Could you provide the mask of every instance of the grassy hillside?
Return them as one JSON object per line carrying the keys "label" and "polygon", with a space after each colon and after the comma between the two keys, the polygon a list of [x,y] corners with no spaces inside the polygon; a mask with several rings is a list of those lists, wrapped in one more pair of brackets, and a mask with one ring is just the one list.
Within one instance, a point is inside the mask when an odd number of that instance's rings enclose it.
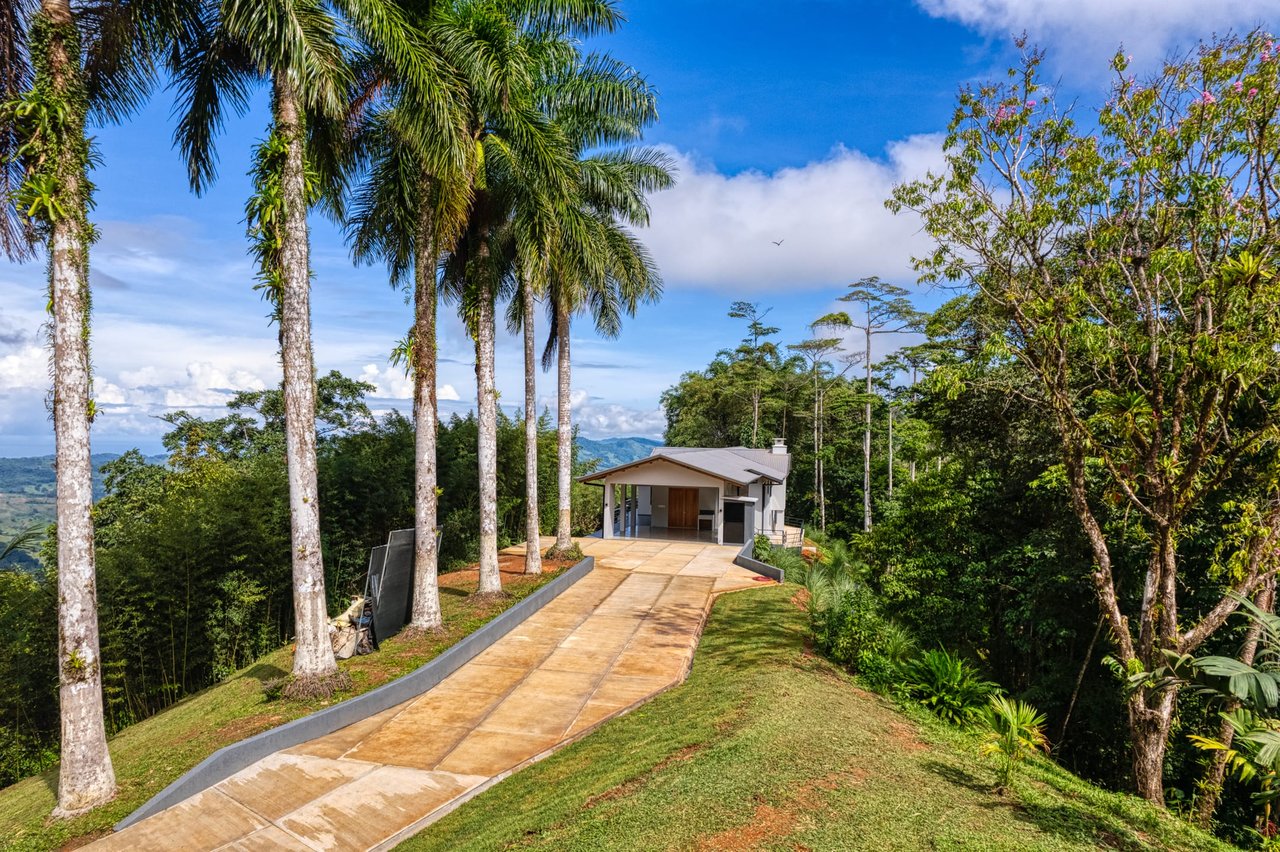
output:
{"label": "grassy hillside", "polygon": [[554,577],[566,566],[548,563],[542,577],[528,577],[512,572],[523,570],[522,561],[505,558],[503,587],[512,597],[502,602],[477,603],[467,596],[478,584],[475,570],[441,575],[441,602],[447,631],[414,639],[392,637],[377,653],[344,661],[339,665],[352,676],[353,689],[328,702],[267,700],[261,682],[283,676],[291,667],[291,651],[286,646],[218,685],[187,698],[167,710],[119,732],[108,742],[121,792],[113,802],[75,820],[49,823],[57,785],[56,769],[0,790],[0,850],[39,850],[79,845],[87,839],[101,835],[165,786],[219,748],[307,714],[323,706],[369,690],[418,667]]}
{"label": "grassy hillside", "polygon": [[1044,759],[1033,764],[1006,794],[994,792],[995,773],[978,755],[976,739],[859,689],[848,676],[806,651],[804,614],[790,602],[795,586],[731,594],[717,602],[688,682],[544,761],[517,773],[404,844],[402,850],[485,850],[515,848],[575,850],[687,849],[1062,850],[1225,850],[1231,848],[1133,797],[1098,790]]}

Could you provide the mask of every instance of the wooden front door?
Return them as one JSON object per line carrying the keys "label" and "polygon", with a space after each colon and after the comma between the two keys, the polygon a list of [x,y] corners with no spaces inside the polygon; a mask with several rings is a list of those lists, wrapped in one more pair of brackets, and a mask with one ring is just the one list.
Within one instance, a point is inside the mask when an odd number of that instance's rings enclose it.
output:
{"label": "wooden front door", "polygon": [[697,488],[669,488],[668,528],[687,529],[696,529],[698,524],[699,504],[699,493]]}

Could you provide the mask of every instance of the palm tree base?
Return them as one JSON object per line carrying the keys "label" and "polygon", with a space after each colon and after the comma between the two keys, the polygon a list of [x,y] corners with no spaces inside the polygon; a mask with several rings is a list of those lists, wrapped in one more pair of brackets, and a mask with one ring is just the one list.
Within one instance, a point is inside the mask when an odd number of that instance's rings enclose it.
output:
{"label": "palm tree base", "polygon": [[353,685],[350,677],[346,672],[340,671],[321,675],[289,675],[280,690],[281,697],[292,700],[310,700],[318,698],[328,698],[338,692],[350,689]]}
{"label": "palm tree base", "polygon": [[585,557],[579,544],[575,543],[568,547],[563,547],[556,544],[547,550],[543,558],[550,560],[570,560],[579,561]]}

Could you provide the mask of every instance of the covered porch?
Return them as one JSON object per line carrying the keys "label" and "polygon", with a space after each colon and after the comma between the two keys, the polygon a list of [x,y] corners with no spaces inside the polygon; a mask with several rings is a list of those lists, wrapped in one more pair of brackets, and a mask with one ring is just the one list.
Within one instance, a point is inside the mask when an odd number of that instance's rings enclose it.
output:
{"label": "covered porch", "polygon": [[606,539],[646,539],[739,545],[752,539],[755,498],[741,493],[745,489],[722,478],[661,457],[655,457],[582,479],[603,488],[603,507],[599,537]]}

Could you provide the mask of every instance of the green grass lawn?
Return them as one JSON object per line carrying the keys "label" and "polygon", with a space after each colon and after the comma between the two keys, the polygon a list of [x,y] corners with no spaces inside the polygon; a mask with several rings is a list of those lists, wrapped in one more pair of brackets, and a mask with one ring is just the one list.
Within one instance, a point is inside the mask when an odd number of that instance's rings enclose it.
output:
{"label": "green grass lawn", "polygon": [[717,601],[688,681],[553,756],[512,776],[402,845],[401,850],[487,850],[529,847],[562,850],[706,849],[1031,850],[1124,849],[1225,850],[1230,848],[1134,797],[1099,790],[1044,759],[1028,767],[1007,795],[994,792],[995,774],[978,754],[976,739],[858,688],[851,678],[805,650],[805,615],[790,602],[796,586],[733,593]]}
{"label": "green grass lawn", "polygon": [[371,689],[417,668],[556,576],[564,566],[546,562],[547,571],[539,579],[504,573],[510,568],[521,569],[505,556],[503,584],[510,597],[500,602],[478,604],[467,597],[477,584],[474,570],[441,575],[441,603],[447,630],[443,634],[408,640],[397,637],[383,643],[379,652],[339,663],[352,678],[353,688],[325,701],[267,701],[261,683],[287,674],[291,665],[291,648],[282,648],[228,679],[116,734],[109,743],[120,792],[112,803],[74,820],[53,822],[48,819],[54,805],[57,780],[56,769],[0,790],[0,848],[40,850],[77,845],[108,832],[112,826],[217,749]]}

